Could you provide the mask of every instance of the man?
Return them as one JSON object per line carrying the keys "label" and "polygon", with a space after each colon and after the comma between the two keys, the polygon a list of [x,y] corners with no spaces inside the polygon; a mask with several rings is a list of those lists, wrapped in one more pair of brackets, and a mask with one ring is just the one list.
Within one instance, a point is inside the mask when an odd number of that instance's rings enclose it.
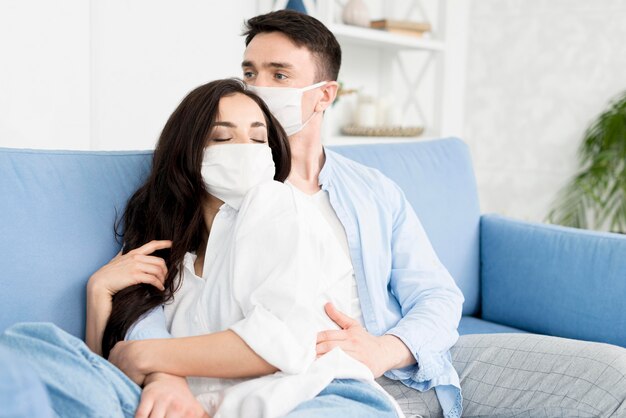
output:
{"label": "man", "polygon": [[[343,240],[347,240],[353,265],[364,325],[328,306],[327,314],[345,330],[321,332],[318,339],[318,355],[338,346],[369,366],[376,377],[384,375],[421,391],[436,387],[446,415],[455,416],[461,409],[458,377],[450,361],[448,351],[458,338],[456,329],[460,320],[463,297],[444,267],[439,262],[414,212],[397,186],[379,173],[343,158],[323,148],[321,134],[323,113],[334,101],[338,89],[337,79],[341,58],[340,46],[334,36],[323,24],[312,17],[286,10],[251,18],[247,23],[246,46],[242,66],[243,78],[266,102],[288,133],[292,154],[292,169],[288,181],[307,194],[325,193],[344,230]],[[301,111],[282,100],[288,88],[301,100]]]}

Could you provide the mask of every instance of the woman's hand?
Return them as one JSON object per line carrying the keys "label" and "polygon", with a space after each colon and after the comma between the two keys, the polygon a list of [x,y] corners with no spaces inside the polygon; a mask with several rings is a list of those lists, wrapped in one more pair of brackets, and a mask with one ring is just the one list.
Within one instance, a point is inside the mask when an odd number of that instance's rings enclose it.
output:
{"label": "woman's hand", "polygon": [[191,391],[185,378],[173,375],[162,373],[152,373],[146,377],[145,386],[142,392],[140,402],[136,412],[135,418],[162,417],[171,417],[210,418],[204,410]]}
{"label": "woman's hand", "polygon": [[142,283],[150,284],[163,291],[165,279],[167,275],[167,269],[165,261],[162,258],[150,255],[156,251],[171,247],[172,242],[168,240],[154,240],[125,254],[120,253],[107,264],[94,273],[89,280],[88,286],[88,290],[95,293],[108,295],[110,297],[126,287]]}
{"label": "woman's hand", "polygon": [[108,360],[125,374],[138,385],[142,387],[147,376],[153,372],[146,366],[148,362],[150,340],[130,340],[128,341],[120,341],[111,349]]}

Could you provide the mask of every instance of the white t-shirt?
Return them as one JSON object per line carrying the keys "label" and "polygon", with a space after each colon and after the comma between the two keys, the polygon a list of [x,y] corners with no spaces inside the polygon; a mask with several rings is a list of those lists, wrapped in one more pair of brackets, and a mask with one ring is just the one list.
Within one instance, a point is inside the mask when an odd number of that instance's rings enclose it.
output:
{"label": "white t-shirt", "polygon": [[[301,191],[295,186],[289,182],[286,182],[295,192],[301,194],[305,199],[309,199],[311,204],[315,205],[332,230],[334,236],[344,252],[348,260],[351,263],[349,246],[345,230],[331,204],[329,194],[326,190],[321,190],[312,195],[308,195]],[[361,325],[364,326],[364,322],[360,305],[356,280],[353,268],[351,274],[352,274],[349,310],[343,312],[347,315],[358,320]]]}
{"label": "white t-shirt", "polygon": [[307,196],[282,183],[268,182],[253,189],[245,198],[239,212],[224,204],[214,219],[207,245],[202,278],[194,274],[195,255],[187,254],[183,262],[182,283],[171,303],[164,306],[168,329],[174,337],[193,336],[230,329],[237,333],[256,353],[281,371],[271,375],[253,379],[188,378],[191,390],[209,414],[215,417],[280,417],[301,403],[314,397],[335,378],[353,378],[369,382],[385,393],[376,383],[367,367],[337,348],[316,360],[315,346],[317,333],[322,330],[339,328],[324,312],[323,305],[331,300],[339,310],[351,314],[354,278],[350,260],[328,222]]}

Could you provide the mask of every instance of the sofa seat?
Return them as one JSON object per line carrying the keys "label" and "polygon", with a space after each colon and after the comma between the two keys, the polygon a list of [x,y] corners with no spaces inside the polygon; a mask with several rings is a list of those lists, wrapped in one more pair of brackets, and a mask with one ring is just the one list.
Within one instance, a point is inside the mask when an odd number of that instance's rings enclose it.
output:
{"label": "sofa seat", "polygon": [[458,329],[459,335],[474,334],[482,334],[505,333],[526,333],[528,332],[519,329],[499,324],[470,316],[463,316]]}

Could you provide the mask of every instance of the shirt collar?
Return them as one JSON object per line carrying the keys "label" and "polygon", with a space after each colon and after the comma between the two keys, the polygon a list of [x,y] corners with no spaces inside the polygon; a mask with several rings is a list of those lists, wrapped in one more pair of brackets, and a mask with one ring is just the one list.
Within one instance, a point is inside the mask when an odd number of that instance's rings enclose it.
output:
{"label": "shirt collar", "polygon": [[330,181],[331,175],[333,168],[334,162],[335,164],[333,152],[324,147],[323,150],[325,157],[325,161],[323,166],[319,173],[318,180],[319,185],[321,186],[323,190],[326,190],[326,187],[330,186]]}

